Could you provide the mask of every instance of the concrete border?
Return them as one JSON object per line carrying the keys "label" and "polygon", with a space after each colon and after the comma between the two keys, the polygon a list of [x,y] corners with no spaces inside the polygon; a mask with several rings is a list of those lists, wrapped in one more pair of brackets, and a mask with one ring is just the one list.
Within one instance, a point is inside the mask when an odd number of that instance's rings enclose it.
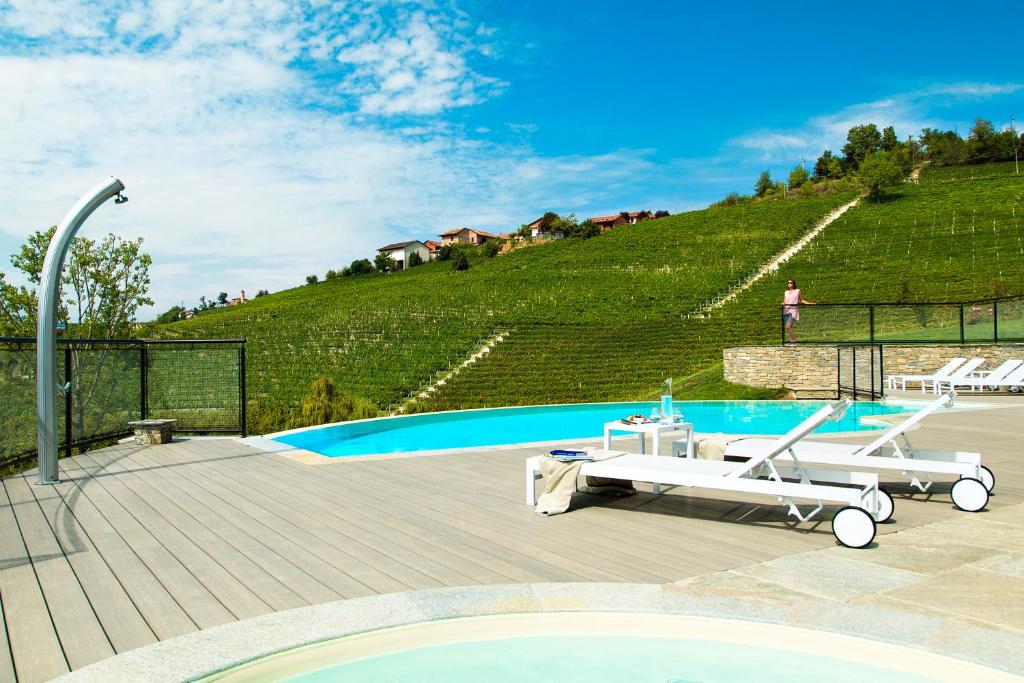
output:
{"label": "concrete border", "polygon": [[476,616],[524,614],[590,612],[676,615],[736,620],[810,629],[908,647],[927,653],[959,659],[1015,674],[1024,673],[1024,636],[973,626],[974,640],[990,644],[985,647],[950,653],[947,639],[932,636],[958,626],[954,619],[929,617],[879,606],[841,603],[805,596],[787,599],[744,591],[735,595],[676,584],[540,583],[434,589],[359,598],[288,610],[204,630],[134,650],[91,665],[56,679],[65,683],[96,683],[114,680],[157,683],[196,680],[275,653],[347,636],[417,623]]}

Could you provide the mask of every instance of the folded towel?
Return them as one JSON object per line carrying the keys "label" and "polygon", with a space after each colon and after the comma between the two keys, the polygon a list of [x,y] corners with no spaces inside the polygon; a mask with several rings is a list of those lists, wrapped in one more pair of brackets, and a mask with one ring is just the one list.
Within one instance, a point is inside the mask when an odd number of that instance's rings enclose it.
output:
{"label": "folded towel", "polygon": [[[577,489],[577,478],[582,464],[581,460],[563,461],[555,457],[540,458],[539,469],[544,479],[544,490],[538,498],[535,510],[538,514],[549,516],[566,512],[570,506],[572,495]],[[587,477],[587,487],[584,492],[617,495],[630,495],[636,491],[631,481],[627,481],[594,477]],[[589,447],[583,450],[587,456],[594,461],[607,460],[625,454],[625,451],[614,451]]]}
{"label": "folded towel", "polygon": [[695,457],[700,459],[709,460],[724,460],[726,447],[730,440],[728,436],[722,433],[704,435],[696,439],[695,444]]}

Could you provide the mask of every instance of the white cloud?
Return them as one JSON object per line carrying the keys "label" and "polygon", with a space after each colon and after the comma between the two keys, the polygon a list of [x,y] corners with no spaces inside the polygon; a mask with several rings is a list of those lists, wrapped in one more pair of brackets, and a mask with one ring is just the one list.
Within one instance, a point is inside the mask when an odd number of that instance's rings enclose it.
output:
{"label": "white cloud", "polygon": [[465,41],[486,36],[458,12],[396,10],[365,1],[338,7],[317,3],[299,12],[289,3],[152,2],[125,7],[105,0],[97,3],[54,2],[42,10],[15,2],[0,6],[0,156],[6,160],[0,169],[0,245],[15,245],[29,232],[57,222],[81,193],[112,172],[126,181],[129,204],[103,206],[84,228],[84,234],[142,235],[154,261],[152,294],[159,308],[223,291],[278,289],[371,254],[382,243],[413,236],[426,237],[455,225],[516,226],[539,209],[587,206],[610,190],[638,183],[649,166],[642,153],[624,150],[593,157],[541,158],[525,147],[501,146],[468,138],[433,118],[393,127],[390,114],[428,114],[484,98],[491,82],[467,66]]}
{"label": "white cloud", "polygon": [[942,120],[927,112],[935,98],[982,99],[1024,91],[1024,83],[1003,83],[964,82],[937,85],[894,95],[878,100],[850,105],[834,113],[810,118],[796,130],[759,130],[734,138],[727,143],[727,147],[759,152],[759,161],[770,163],[791,163],[802,156],[815,159],[825,149],[839,150],[845,142],[847,131],[853,126],[873,122],[881,127],[892,126],[901,138],[911,135],[918,135],[923,127],[953,127],[955,123]]}

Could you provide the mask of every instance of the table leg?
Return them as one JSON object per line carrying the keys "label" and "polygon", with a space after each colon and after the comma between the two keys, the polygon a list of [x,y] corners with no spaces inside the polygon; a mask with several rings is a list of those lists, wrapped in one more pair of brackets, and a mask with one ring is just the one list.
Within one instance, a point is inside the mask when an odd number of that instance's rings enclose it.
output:
{"label": "table leg", "polygon": [[[657,432],[653,436],[653,448],[655,457],[659,455],[659,440]],[[641,446],[640,450],[641,454],[645,453],[645,433],[640,433],[640,438]],[[652,483],[652,492],[656,495],[660,495],[661,491],[660,484],[656,483]]]}
{"label": "table leg", "polygon": [[686,431],[687,439],[687,458],[692,459],[694,458],[694,433],[692,428],[688,428]]}
{"label": "table leg", "polygon": [[604,442],[603,444],[604,450],[611,450],[611,429],[606,427],[604,431]]}
{"label": "table leg", "polygon": [[646,454],[645,434],[641,432],[638,434],[639,440],[639,454]]}

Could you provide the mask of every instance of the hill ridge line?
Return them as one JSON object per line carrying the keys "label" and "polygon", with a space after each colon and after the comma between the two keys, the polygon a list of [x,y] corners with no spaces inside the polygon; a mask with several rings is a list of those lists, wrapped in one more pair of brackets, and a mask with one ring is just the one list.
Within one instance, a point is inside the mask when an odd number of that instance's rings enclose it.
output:
{"label": "hill ridge line", "polygon": [[411,392],[394,409],[389,411],[389,415],[399,415],[405,413],[406,407],[418,399],[428,398],[441,387],[461,372],[491,352],[497,345],[505,340],[511,334],[506,329],[495,333],[483,340],[468,356],[438,379],[432,382],[426,388],[419,388]]}
{"label": "hill ridge line", "polygon": [[833,210],[816,223],[812,229],[795,242],[760,267],[756,271],[709,302],[704,302],[696,308],[681,316],[686,319],[697,317],[706,317],[709,313],[722,307],[751,287],[766,275],[777,271],[781,265],[800,252],[806,245],[846,212],[858,203],[862,197],[857,197],[851,201]]}

